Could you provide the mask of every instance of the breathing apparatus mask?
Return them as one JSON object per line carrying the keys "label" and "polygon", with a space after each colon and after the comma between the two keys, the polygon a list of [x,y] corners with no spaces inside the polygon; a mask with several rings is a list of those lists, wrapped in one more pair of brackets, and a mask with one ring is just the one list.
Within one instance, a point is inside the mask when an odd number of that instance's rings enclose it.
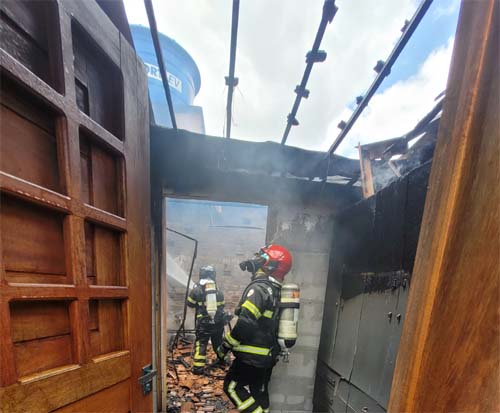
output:
{"label": "breathing apparatus mask", "polygon": [[261,250],[259,252],[254,254],[254,255],[251,259],[244,261],[239,264],[241,271],[247,271],[254,275],[260,270],[267,271],[269,270],[268,266],[269,258],[268,254],[267,254]]}

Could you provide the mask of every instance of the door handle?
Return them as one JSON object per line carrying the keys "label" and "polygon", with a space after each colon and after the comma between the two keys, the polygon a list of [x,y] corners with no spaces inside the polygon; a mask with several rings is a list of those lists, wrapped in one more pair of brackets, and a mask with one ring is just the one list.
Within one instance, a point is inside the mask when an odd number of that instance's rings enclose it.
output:
{"label": "door handle", "polygon": [[152,390],[152,385],[153,379],[157,374],[157,370],[153,368],[152,364],[148,364],[150,365],[145,366],[141,369],[143,374],[138,379],[139,384],[142,385],[143,393],[145,395],[149,394]]}

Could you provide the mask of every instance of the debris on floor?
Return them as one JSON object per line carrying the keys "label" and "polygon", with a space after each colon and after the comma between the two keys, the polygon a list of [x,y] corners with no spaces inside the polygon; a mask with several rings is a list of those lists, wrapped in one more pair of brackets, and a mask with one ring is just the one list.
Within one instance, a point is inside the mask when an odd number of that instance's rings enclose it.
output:
{"label": "debris on floor", "polygon": [[191,372],[192,354],[193,344],[184,338],[179,341],[177,347],[169,352],[167,382],[168,392],[167,413],[224,413],[228,412],[233,408],[232,404],[224,393],[223,388],[223,381],[228,367],[209,367],[218,359],[211,348],[207,349],[207,365],[204,375],[196,375]]}

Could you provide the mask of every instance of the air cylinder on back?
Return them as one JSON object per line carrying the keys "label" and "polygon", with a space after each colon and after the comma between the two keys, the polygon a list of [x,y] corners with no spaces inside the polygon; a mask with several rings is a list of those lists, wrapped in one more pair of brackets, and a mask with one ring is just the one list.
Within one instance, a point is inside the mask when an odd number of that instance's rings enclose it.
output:
{"label": "air cylinder on back", "polygon": [[213,320],[217,311],[217,288],[215,282],[211,281],[210,281],[205,284],[206,302],[206,309],[211,319]]}
{"label": "air cylinder on back", "polygon": [[280,310],[280,316],[278,330],[278,340],[281,346],[285,348],[292,348],[296,341],[298,336],[298,325],[300,302],[300,289],[298,285],[290,283],[291,284],[284,284],[281,289]]}

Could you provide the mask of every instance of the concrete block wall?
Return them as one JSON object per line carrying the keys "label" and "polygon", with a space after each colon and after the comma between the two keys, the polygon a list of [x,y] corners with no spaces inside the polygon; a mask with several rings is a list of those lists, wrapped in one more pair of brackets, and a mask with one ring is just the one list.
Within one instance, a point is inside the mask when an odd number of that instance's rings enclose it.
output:
{"label": "concrete block wall", "polygon": [[302,206],[272,205],[269,210],[267,242],[280,244],[290,249],[293,256],[293,268],[286,278],[287,282],[297,283],[301,289],[301,305],[299,327],[299,338],[296,345],[292,348],[289,363],[285,364],[281,360],[274,369],[270,385],[271,401],[271,411],[277,413],[292,413],[312,412],[315,375],[322,322],[326,287],[327,283],[332,235],[332,225],[331,212]]}

